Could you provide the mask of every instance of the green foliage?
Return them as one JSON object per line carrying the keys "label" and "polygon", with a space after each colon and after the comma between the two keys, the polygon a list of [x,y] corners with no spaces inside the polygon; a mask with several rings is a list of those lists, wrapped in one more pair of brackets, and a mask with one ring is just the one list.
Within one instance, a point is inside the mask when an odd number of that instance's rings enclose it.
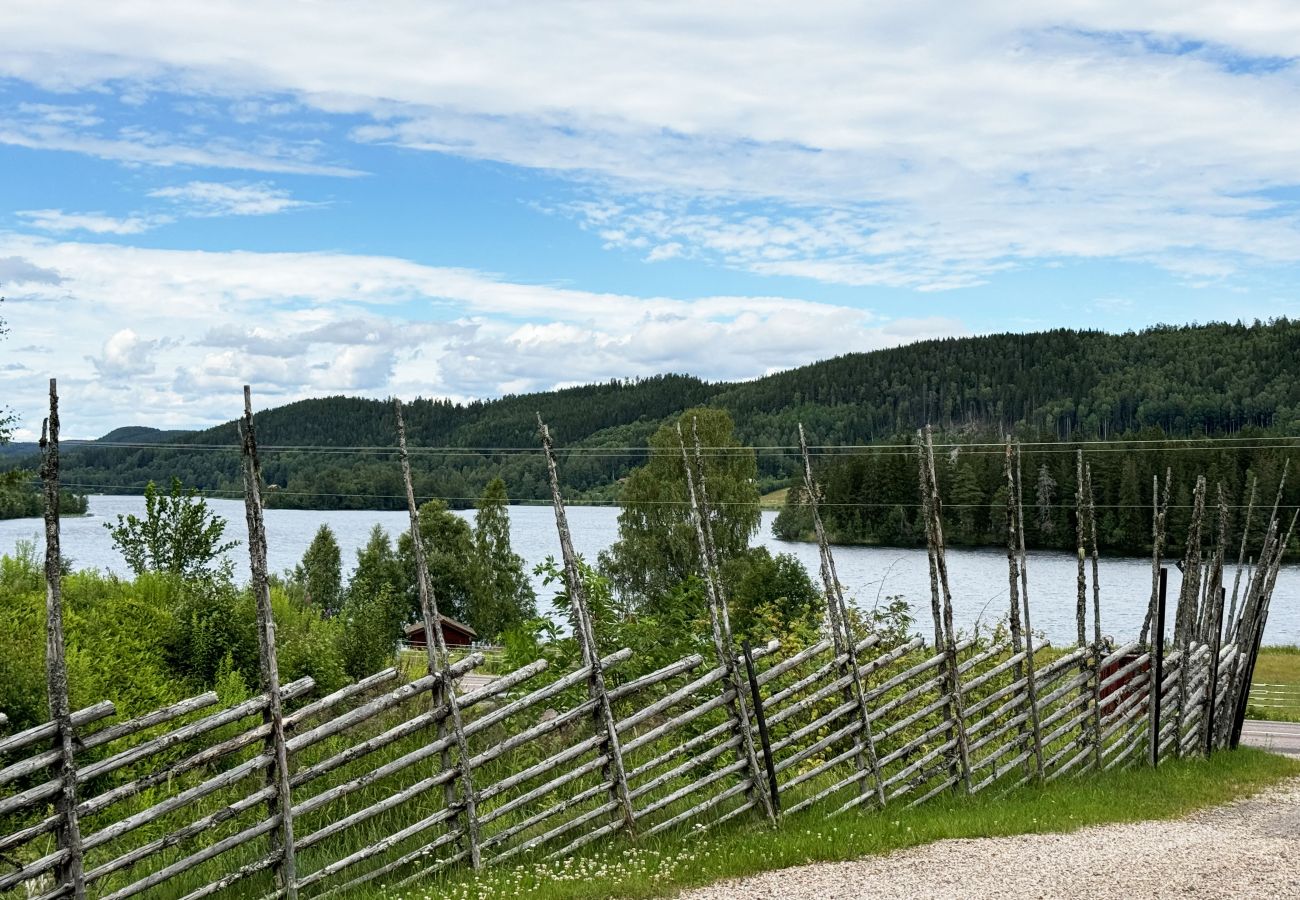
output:
{"label": "green foliage", "polygon": [[824,598],[801,563],[791,554],[772,555],[766,548],[754,548],[728,562],[723,569],[723,578],[728,587],[730,618],[733,632],[737,639],[746,638],[756,645],[780,636],[786,649],[791,649],[794,638],[798,638],[797,647],[815,643],[825,610]]}
{"label": "green foliage", "polygon": [[[44,495],[39,485],[34,482],[36,475],[28,470],[16,469],[6,472],[0,472],[0,519],[29,518],[42,516],[44,512]],[[84,515],[88,505],[86,496],[64,490],[60,492],[60,516]]]}
{"label": "green foliage", "polygon": [[[620,497],[619,538],[611,548],[599,556],[600,567],[622,597],[643,612],[659,612],[656,606],[677,586],[701,570],[697,537],[692,522],[677,422],[661,426],[650,439],[650,461],[629,476]],[[704,451],[704,478],[711,510],[714,541],[720,565],[747,552],[750,538],[757,532],[760,516],[755,453],[737,442],[731,417],[719,409],[694,409],[682,414],[680,421],[689,452],[693,455],[692,424],[697,424],[701,446],[712,449]]]}
{"label": "green foliage", "polygon": [[144,520],[133,514],[118,517],[117,525],[105,524],[111,533],[114,545],[123,555],[128,565],[136,575],[152,572],[191,577],[204,573],[213,561],[239,542],[221,542],[226,523],[222,517],[210,511],[205,500],[193,489],[185,491],[179,478],[173,476],[169,495],[160,494],[152,480],[145,489],[146,512]]}
{"label": "green foliage", "polygon": [[345,598],[338,620],[340,630],[338,640],[339,664],[343,672],[353,678],[361,678],[392,664],[404,624],[407,620],[407,599],[396,593],[389,584],[383,583],[372,589],[358,590],[355,581]]}
{"label": "green foliage", "polygon": [[295,581],[303,588],[305,602],[330,613],[338,608],[342,591],[341,553],[336,537],[328,525],[322,524],[317,531],[302,560],[294,572]]}
{"label": "green foliage", "polygon": [[[481,624],[490,631],[491,623],[482,619],[474,607],[477,567],[472,530],[468,523],[450,511],[443,501],[435,499],[423,504],[418,511],[419,526],[431,586],[440,614],[467,623],[478,632]],[[406,599],[409,619],[414,620],[420,617],[417,574],[410,532],[403,532],[398,538],[398,552],[401,568],[400,592]]]}
{"label": "green foliage", "polygon": [[474,553],[474,579],[469,623],[482,638],[489,639],[515,628],[536,615],[536,598],[524,568],[524,560],[512,549],[506,485],[502,479],[496,477],[488,485],[479,503],[473,535]]}
{"label": "green foliage", "polygon": [[257,684],[258,646],[255,614],[251,605],[228,577],[195,579],[188,580],[173,576],[145,575],[138,577],[137,584],[152,580],[166,580],[173,588],[173,626],[163,637],[163,646],[173,670],[196,685],[208,686],[216,682],[221,666],[227,663],[250,679],[249,683]]}

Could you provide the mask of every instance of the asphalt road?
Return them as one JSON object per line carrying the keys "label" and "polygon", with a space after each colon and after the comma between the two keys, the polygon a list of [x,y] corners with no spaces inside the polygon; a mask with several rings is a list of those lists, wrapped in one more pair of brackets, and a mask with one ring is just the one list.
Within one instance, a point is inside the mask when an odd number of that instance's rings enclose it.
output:
{"label": "asphalt road", "polygon": [[1279,753],[1300,756],[1300,723],[1290,723],[1253,720],[1247,720],[1244,724],[1242,732],[1242,743]]}

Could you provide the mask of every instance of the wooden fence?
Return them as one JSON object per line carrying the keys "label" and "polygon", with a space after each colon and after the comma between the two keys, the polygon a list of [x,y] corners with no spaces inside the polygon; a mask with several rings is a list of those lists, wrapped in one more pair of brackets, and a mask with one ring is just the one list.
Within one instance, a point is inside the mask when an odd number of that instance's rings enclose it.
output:
{"label": "wooden fence", "polygon": [[[1225,530],[1202,560],[1205,484],[1199,482],[1171,648],[1165,649],[1164,504],[1155,504],[1151,626],[1119,647],[1102,640],[1089,475],[1080,458],[1078,644],[1064,649],[1035,643],[1021,518],[1018,450],[1006,447],[1009,629],[1003,641],[961,636],[954,628],[932,447],[927,433],[917,444],[929,552],[935,637],[892,640],[854,628],[817,511],[813,471],[805,464],[805,484],[818,534],[827,607],[825,638],[805,648],[735,645],[711,535],[712,516],[698,438],[682,437],[681,452],[711,616],[714,658],[692,655],[642,675],[629,648],[601,653],[567,527],[549,434],[541,425],[582,666],[556,673],[541,659],[466,693],[454,682],[484,662],[480,653],[451,663],[440,640],[427,649],[427,673],[406,682],[391,668],[322,697],[309,678],[279,684],[266,572],[257,451],[248,396],[242,425],[252,573],[262,635],[262,693],[224,708],[210,692],[122,722],[109,701],[69,711],[63,660],[59,580],[57,399],[53,383],[43,471],[47,486],[50,722],[0,739],[0,892],[25,890],[28,897],[316,897],[412,885],[451,865],[477,868],[535,857],[565,857],[601,839],[641,840],[676,829],[710,827],[741,817],[770,822],[796,814],[834,815],[1089,773],[1235,746],[1282,551],[1289,539],[1273,509],[1245,583],[1236,579],[1227,613]],[[421,564],[420,601],[426,624],[437,621],[437,602]],[[398,440],[413,524],[415,511],[399,405]],[[1085,635],[1090,560],[1094,634]]]}

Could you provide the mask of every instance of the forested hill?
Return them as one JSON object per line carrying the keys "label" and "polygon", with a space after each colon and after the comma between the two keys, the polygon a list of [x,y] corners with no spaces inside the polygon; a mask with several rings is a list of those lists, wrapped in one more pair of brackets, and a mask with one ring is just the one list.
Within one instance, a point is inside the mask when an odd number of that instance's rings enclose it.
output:
{"label": "forested hill", "polygon": [[[893,349],[846,355],[748,382],[710,383],[679,374],[461,404],[427,399],[409,403],[407,421],[411,445],[442,450],[416,454],[418,492],[470,503],[491,476],[502,475],[515,499],[539,499],[547,496],[537,453],[536,412],[547,420],[559,446],[586,448],[562,460],[568,490],[588,496],[613,496],[617,480],[644,457],[620,448],[642,447],[657,424],[688,407],[713,404],[732,414],[740,439],[754,446],[789,446],[801,420],[814,444],[860,444],[895,438],[929,422],[949,434],[1019,431],[1053,439],[1113,437],[1153,427],[1169,437],[1232,434],[1248,428],[1291,434],[1300,432],[1300,323],[1283,319],[1267,323],[1164,327],[1126,334],[1067,330],[927,341]],[[402,491],[392,455],[352,449],[393,446],[394,420],[390,402],[331,396],[299,402],[257,414],[258,439],[266,449],[264,469],[277,505],[353,507],[399,506]],[[236,428],[233,422],[204,431],[181,433],[122,428],[95,444],[66,450],[65,479],[85,490],[139,490],[147,480],[165,481],[173,475],[204,490],[239,490]],[[788,455],[761,453],[761,474],[774,485],[792,472]],[[33,460],[10,455],[0,465],[31,465]]]}

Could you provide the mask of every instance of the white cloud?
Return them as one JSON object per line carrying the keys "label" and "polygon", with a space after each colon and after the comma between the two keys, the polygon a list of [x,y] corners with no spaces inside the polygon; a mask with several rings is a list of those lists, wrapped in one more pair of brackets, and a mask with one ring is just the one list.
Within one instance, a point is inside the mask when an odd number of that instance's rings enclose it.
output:
{"label": "white cloud", "polygon": [[167,345],[167,339],[146,340],[130,329],[123,329],[116,332],[105,341],[100,354],[88,358],[99,375],[112,380],[151,374],[156,370],[156,352]]}
{"label": "white cloud", "polygon": [[334,176],[354,176],[363,174],[356,169],[320,160],[321,145],[314,141],[288,141],[266,138],[238,141],[232,138],[201,135],[182,135],[134,126],[123,127],[113,130],[104,127],[91,106],[59,106],[47,104],[19,104],[14,113],[0,116],[0,143],[32,149],[74,152],[127,164],[166,167],[185,166],[238,169],[251,171]]}
{"label": "white cloud", "polygon": [[[530,4],[505,14],[494,4],[395,2],[373,17],[340,0],[310,6],[237,2],[200,12],[161,3],[102,4],[64,0],[9,10],[0,72],[53,89],[163,90],[230,99],[235,117],[281,120],[303,110],[362,117],[353,137],[569,173],[616,209],[599,229],[648,260],[670,248],[752,271],[848,283],[938,288],[977,283],[1001,268],[1047,258],[1114,258],[1152,262],[1178,273],[1300,261],[1300,218],[1281,190],[1295,187],[1300,130],[1289,127],[1299,95],[1300,8],[1281,0],[1243,0],[1233,5],[1079,0],[1039,5],[1000,0],[959,5],[930,0],[905,5],[822,2],[809,7],[769,2],[739,8],[725,4]],[[288,171],[323,166],[273,148],[239,157],[240,147],[196,145],[156,136],[107,134],[47,118],[38,125],[0,126],[0,139],[142,162],[215,164]],[[755,228],[753,202],[771,203],[768,226]],[[784,230],[795,221],[826,237]],[[647,211],[664,219],[647,230]]]}
{"label": "white cloud", "polygon": [[187,215],[196,216],[253,215],[268,215],[315,205],[293,198],[288,191],[266,183],[225,183],[202,181],[191,181],[185,184],[156,189],[150,192],[149,196],[170,201],[182,208]]}
{"label": "white cloud", "polygon": [[[328,253],[217,253],[64,242],[0,233],[0,250],[60,276],[62,283],[29,285],[29,302],[5,310],[16,342],[57,347],[70,434],[93,435],[130,421],[179,426],[226,420],[236,411],[240,384],[254,383],[266,404],[331,393],[476,397],[586,381],[678,371],[710,378],[748,378],[835,354],[966,332],[962,323],[949,319],[886,320],[859,308],[786,297],[643,297],[510,282],[478,271],[427,266],[396,258]],[[38,415],[41,399],[34,380],[0,373],[0,389],[26,417]],[[16,360],[44,373],[52,363],[48,354],[16,353]]]}
{"label": "white cloud", "polygon": [[70,213],[56,209],[19,210],[14,214],[36,229],[56,233],[83,231],[95,234],[124,235],[138,234],[174,220],[167,216],[132,215],[125,217],[114,217],[99,213]]}

